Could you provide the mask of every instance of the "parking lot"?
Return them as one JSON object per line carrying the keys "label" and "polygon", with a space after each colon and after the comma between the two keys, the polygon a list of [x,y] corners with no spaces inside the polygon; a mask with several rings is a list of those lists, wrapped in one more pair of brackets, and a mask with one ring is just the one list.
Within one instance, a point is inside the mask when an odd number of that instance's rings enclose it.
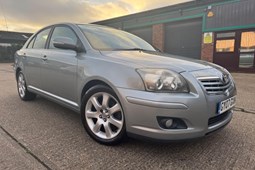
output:
{"label": "parking lot", "polygon": [[231,122],[226,128],[219,132],[207,137],[192,141],[177,143],[170,143],[166,144],[152,143],[131,139],[117,146],[112,147],[100,145],[91,139],[85,132],[80,120],[80,115],[59,105],[40,97],[34,101],[28,102],[24,102],[19,99],[16,88],[16,84],[11,64],[0,64],[0,154],[0,169],[243,169],[255,170],[255,104],[254,100],[255,94],[255,74],[250,74],[234,73],[233,75],[236,82],[238,93],[237,103],[234,116]]}

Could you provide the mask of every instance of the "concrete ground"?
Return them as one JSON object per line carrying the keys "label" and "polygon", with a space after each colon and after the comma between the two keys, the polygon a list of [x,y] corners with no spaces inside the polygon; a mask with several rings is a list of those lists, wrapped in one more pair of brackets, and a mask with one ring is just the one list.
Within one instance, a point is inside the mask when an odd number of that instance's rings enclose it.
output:
{"label": "concrete ground", "polygon": [[24,102],[19,99],[16,89],[16,85],[12,68],[10,64],[0,64],[0,165],[0,169],[102,169],[206,169],[242,169],[255,170],[255,104],[254,100],[255,92],[255,74],[233,74],[238,90],[238,97],[236,109],[232,122],[226,128],[219,132],[207,137],[193,141],[186,142],[165,144],[149,143],[131,139],[118,146],[112,147],[100,145],[92,140],[85,132],[80,120],[80,115],[61,106],[39,97],[34,101],[28,102]]}

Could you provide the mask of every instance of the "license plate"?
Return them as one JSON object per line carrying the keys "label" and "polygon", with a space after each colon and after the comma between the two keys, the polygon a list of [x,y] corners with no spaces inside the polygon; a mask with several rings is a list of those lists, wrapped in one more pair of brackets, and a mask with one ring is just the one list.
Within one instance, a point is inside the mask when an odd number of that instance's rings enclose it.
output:
{"label": "license plate", "polygon": [[236,103],[236,96],[235,96],[233,97],[232,97],[223,101],[218,104],[218,114],[221,114],[234,107]]}

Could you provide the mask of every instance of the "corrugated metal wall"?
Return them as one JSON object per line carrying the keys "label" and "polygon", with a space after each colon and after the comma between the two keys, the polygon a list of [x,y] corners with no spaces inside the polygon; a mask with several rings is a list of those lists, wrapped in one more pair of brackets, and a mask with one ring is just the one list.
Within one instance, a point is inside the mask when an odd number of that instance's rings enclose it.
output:
{"label": "corrugated metal wall", "polygon": [[255,0],[240,0],[240,2],[238,2],[227,4],[215,6],[212,7],[212,11],[214,14],[214,16],[210,18],[207,18],[207,22],[206,27],[207,29],[218,28],[228,27],[246,25],[255,24]]}

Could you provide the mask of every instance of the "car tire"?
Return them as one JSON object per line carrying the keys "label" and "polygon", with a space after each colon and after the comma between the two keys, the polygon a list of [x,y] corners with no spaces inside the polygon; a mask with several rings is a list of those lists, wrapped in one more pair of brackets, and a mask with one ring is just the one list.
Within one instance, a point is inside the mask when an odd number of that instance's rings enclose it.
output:
{"label": "car tire", "polygon": [[84,127],[87,132],[93,139],[101,144],[108,145],[114,145],[118,144],[126,138],[126,134],[125,119],[123,110],[120,101],[117,96],[112,89],[106,86],[102,85],[96,85],[88,90],[85,94],[82,99],[81,112],[81,119]]}
{"label": "car tire", "polygon": [[25,78],[22,72],[20,71],[17,76],[17,87],[18,93],[20,97],[23,101],[27,101],[34,100],[36,98],[36,94],[33,93],[28,91],[27,88]]}

